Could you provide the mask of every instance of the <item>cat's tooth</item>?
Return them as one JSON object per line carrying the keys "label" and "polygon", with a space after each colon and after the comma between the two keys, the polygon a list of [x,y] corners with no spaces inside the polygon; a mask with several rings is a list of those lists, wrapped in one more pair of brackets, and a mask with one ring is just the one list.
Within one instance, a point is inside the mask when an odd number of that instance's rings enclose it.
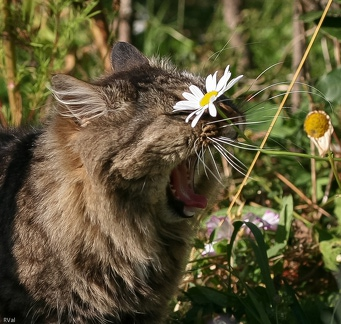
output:
{"label": "cat's tooth", "polygon": [[185,206],[183,212],[187,217],[191,217],[194,216],[195,212],[191,207],[189,207]]}

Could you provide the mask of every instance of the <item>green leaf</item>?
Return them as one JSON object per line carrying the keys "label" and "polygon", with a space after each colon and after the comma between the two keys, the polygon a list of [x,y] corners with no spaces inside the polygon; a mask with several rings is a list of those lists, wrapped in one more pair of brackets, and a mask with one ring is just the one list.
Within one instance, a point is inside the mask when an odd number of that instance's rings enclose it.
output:
{"label": "green leaf", "polygon": [[203,286],[197,286],[190,288],[186,293],[186,294],[194,303],[202,305],[213,304],[218,306],[222,308],[226,306],[228,301],[228,297],[226,293],[218,291],[218,290],[211,288]]}
{"label": "green leaf", "polygon": [[277,243],[269,249],[268,250],[267,252],[268,258],[271,258],[279,254],[280,251],[284,249],[287,245],[287,244],[286,240],[285,242],[279,243]]}
{"label": "green leaf", "polygon": [[272,279],[266,251],[267,249],[266,245],[264,241],[262,233],[258,227],[254,224],[250,222],[236,221],[233,224],[234,230],[231,236],[230,243],[227,248],[227,258],[230,266],[231,263],[232,251],[234,242],[241,227],[245,224],[249,228],[255,239],[256,243],[251,240],[251,245],[253,249],[262,274],[263,281],[265,285],[269,300],[272,303],[274,300],[276,294],[276,290]]}
{"label": "green leaf", "polygon": [[293,199],[291,195],[283,198],[283,206],[280,212],[280,217],[278,227],[275,238],[275,245],[268,249],[267,253],[268,259],[278,254],[282,249],[286,247],[290,232],[292,222],[293,214]]}
{"label": "green leaf", "polygon": [[271,322],[265,310],[260,298],[254,289],[252,289],[245,284],[245,288],[247,292],[248,296],[247,300],[240,298],[241,303],[244,305],[246,313],[247,313],[250,320],[252,320],[252,323],[266,324],[270,324]]}
{"label": "green leaf", "polygon": [[[335,197],[334,210],[334,214],[337,218],[340,225],[341,223],[341,197],[340,195],[336,195]],[[338,230],[339,234],[341,234],[341,225]]]}
{"label": "green leaf", "polygon": [[307,23],[316,21],[317,20],[322,16],[323,12],[324,11],[311,11],[309,12],[304,14],[300,16],[300,18],[302,21]]}
{"label": "green leaf", "polygon": [[341,68],[340,68],[333,70],[329,73],[322,76],[318,82],[316,86],[325,96],[326,100],[336,104],[340,104],[341,102]]}
{"label": "green leaf", "polygon": [[221,240],[223,241],[219,241],[219,242],[214,244],[213,246],[214,250],[215,251],[217,255],[224,254],[226,253],[227,249],[227,240]]}
{"label": "green leaf", "polygon": [[322,26],[321,31],[328,35],[338,39],[339,40],[341,40],[341,27],[323,27]]}
{"label": "green leaf", "polygon": [[[341,13],[337,12],[335,14],[331,13],[326,16],[323,22],[321,27],[321,31],[327,34],[340,40],[341,38],[341,19],[340,14]],[[313,11],[305,14],[300,17],[304,22],[309,23],[313,22],[317,25],[323,13],[323,11]]]}
{"label": "green leaf", "polygon": [[291,310],[297,321],[297,323],[305,324],[309,324],[310,323],[306,317],[305,313],[304,313],[300,304],[293,289],[289,284],[284,281],[284,286],[287,293],[290,297],[292,302],[290,306]]}
{"label": "green leaf", "polygon": [[337,238],[334,239],[320,242],[320,250],[323,256],[323,260],[326,268],[327,268],[333,271],[337,271],[339,267],[340,263],[337,261],[337,257],[341,254],[341,239]]}
{"label": "green leaf", "polygon": [[[242,221],[235,221],[234,224],[233,222],[234,230],[231,236],[230,242],[227,247],[227,256],[228,266],[230,267],[229,276],[229,282],[231,282],[232,274],[231,263],[233,246],[234,242],[241,227],[243,226],[244,222]],[[231,287],[229,288],[230,290],[232,286],[230,284],[227,286]]]}
{"label": "green leaf", "polygon": [[234,229],[234,230],[231,236],[230,243],[228,244],[227,251],[227,256],[228,264],[231,265],[231,261],[232,255],[233,245],[239,231],[242,226],[243,226],[244,222],[242,221],[236,221],[233,223]]}
{"label": "green leaf", "polygon": [[36,5],[34,0],[26,0],[22,2],[22,8],[21,6],[22,13],[22,17],[23,21],[27,24],[31,24],[33,20],[34,14],[34,6]]}
{"label": "green leaf", "polygon": [[256,225],[250,222],[245,222],[245,224],[250,230],[254,236],[257,243],[256,245],[252,240],[251,245],[253,249],[258,263],[261,270],[263,281],[265,285],[268,296],[270,302],[273,303],[276,293],[273,281],[271,277],[270,267],[269,267],[267,254],[266,252],[267,248],[263,238],[262,232],[260,230]]}
{"label": "green leaf", "polygon": [[338,15],[327,15],[324,20],[322,26],[325,27],[341,28],[341,17]]}

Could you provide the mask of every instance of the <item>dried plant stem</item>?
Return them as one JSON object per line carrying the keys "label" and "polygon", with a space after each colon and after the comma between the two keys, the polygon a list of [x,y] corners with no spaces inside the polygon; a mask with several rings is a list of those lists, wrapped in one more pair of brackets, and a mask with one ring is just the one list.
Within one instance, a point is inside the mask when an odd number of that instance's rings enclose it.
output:
{"label": "dried plant stem", "polygon": [[5,64],[7,87],[11,116],[12,124],[16,126],[20,125],[22,118],[22,113],[21,96],[18,87],[16,79],[16,60],[14,42],[12,34],[12,28],[10,12],[9,8],[10,0],[3,0],[3,17],[5,25],[4,31],[3,44],[4,53],[5,59]]}
{"label": "dried plant stem", "polygon": [[[304,34],[305,36],[305,27],[304,23],[300,19],[300,15],[302,15],[303,11],[300,1],[293,1],[293,20],[292,25],[293,31],[292,54],[292,69],[295,70],[299,65],[301,59],[303,55],[305,46],[306,46],[305,39]],[[296,112],[299,108],[301,100],[301,92],[297,90],[299,90],[299,84],[295,84],[293,90],[294,90],[292,94],[291,101],[292,104],[291,111]],[[305,73],[301,73],[299,76],[300,80]]]}
{"label": "dried plant stem", "polygon": [[240,195],[242,190],[246,184],[253,169],[257,161],[262,149],[263,149],[272,130],[276,122],[287,99],[290,94],[295,83],[297,79],[300,74],[304,64],[319,32],[320,29],[328,11],[333,1],[329,0],[326,6],[318,24],[314,32],[306,50],[297,69],[289,86],[270,125],[260,146],[260,150],[256,154],[237,192],[234,196],[230,205],[227,212],[227,215],[231,216],[231,211],[233,207]]}
{"label": "dried plant stem", "polygon": [[326,211],[322,208],[320,207],[310,199],[299,189],[284,176],[281,174],[277,172],[275,172],[275,175],[292,190],[303,200],[310,206],[314,209],[318,211],[327,217],[331,217],[331,215]]}

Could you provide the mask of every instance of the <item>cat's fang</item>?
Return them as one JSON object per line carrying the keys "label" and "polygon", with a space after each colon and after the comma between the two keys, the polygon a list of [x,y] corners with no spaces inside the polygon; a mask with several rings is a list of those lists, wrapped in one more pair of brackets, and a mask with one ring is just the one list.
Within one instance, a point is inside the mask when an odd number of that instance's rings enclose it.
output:
{"label": "cat's fang", "polygon": [[191,217],[195,215],[196,210],[191,207],[185,206],[183,210],[183,212],[187,217]]}

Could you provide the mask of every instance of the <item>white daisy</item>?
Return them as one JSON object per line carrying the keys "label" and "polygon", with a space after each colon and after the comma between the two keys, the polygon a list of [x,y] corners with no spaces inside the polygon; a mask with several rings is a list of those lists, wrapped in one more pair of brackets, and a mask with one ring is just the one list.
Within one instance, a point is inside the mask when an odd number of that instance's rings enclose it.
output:
{"label": "white daisy", "polygon": [[194,115],[194,118],[191,123],[191,127],[195,127],[197,123],[206,110],[208,109],[209,114],[213,117],[217,117],[217,110],[214,104],[215,100],[223,94],[229,89],[237,82],[243,77],[243,74],[233,79],[228,82],[231,76],[231,72],[229,70],[229,66],[227,66],[225,70],[224,74],[221,78],[217,84],[217,71],[212,75],[210,74],[206,79],[206,91],[205,95],[197,86],[193,85],[189,86],[191,93],[185,91],[182,95],[186,100],[181,101],[177,102],[173,109],[179,111],[192,111],[188,116],[185,121],[188,122]]}

